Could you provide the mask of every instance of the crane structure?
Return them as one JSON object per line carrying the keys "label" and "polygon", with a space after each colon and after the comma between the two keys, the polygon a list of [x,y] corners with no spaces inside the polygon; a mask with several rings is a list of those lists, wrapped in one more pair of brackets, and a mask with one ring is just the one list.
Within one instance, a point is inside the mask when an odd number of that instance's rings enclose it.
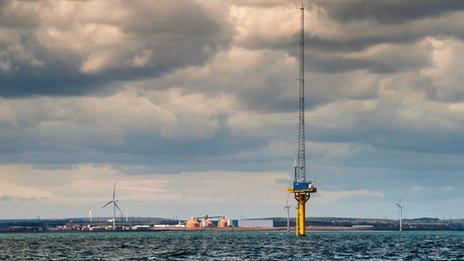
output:
{"label": "crane structure", "polygon": [[298,106],[299,110],[298,121],[298,148],[297,159],[294,164],[294,175],[293,186],[288,188],[288,192],[293,193],[297,202],[296,215],[296,223],[295,227],[297,236],[305,236],[305,219],[306,221],[305,204],[309,200],[311,192],[312,193],[318,192],[314,183],[307,181],[306,173],[305,144],[305,91],[304,68],[304,6],[301,4],[300,13],[301,11],[300,24],[300,57],[299,80],[299,99]]}

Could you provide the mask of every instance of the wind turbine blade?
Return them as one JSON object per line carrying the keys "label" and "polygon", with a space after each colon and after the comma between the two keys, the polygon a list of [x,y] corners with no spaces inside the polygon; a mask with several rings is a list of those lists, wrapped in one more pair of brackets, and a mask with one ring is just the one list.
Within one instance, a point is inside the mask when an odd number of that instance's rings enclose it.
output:
{"label": "wind turbine blade", "polygon": [[116,207],[122,215],[122,213],[123,213],[119,206],[115,201],[114,203]]}
{"label": "wind turbine blade", "polygon": [[115,194],[116,182],[114,182],[113,195],[113,201],[115,198]]}
{"label": "wind turbine blade", "polygon": [[110,201],[108,202],[104,205],[100,208],[102,209],[105,208],[105,207],[114,202],[115,201]]}

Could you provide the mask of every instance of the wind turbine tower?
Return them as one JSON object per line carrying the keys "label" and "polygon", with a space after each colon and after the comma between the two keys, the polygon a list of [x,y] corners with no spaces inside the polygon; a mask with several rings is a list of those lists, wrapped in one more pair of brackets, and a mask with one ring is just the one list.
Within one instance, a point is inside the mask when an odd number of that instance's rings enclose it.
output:
{"label": "wind turbine tower", "polygon": [[112,200],[109,201],[104,205],[100,208],[102,209],[111,204],[113,204],[113,214],[112,225],[112,229],[115,230],[116,228],[116,208],[121,214],[122,212],[118,204],[118,199],[117,201],[115,192],[116,186],[116,182],[114,182],[113,193]]}
{"label": "wind turbine tower", "polygon": [[399,227],[399,231],[402,231],[403,226],[402,222],[403,216],[403,212],[404,204],[402,203],[403,199],[402,197],[400,201],[396,203],[398,208]]}
{"label": "wind turbine tower", "polygon": [[287,195],[286,204],[284,207],[285,210],[286,208],[287,216],[287,231],[291,230],[290,229],[290,208],[293,206],[289,205],[288,198],[288,197]]}
{"label": "wind turbine tower", "polygon": [[92,209],[93,208],[89,207],[88,217],[89,219],[89,223],[93,222],[92,221]]}
{"label": "wind turbine tower", "polygon": [[301,4],[300,13],[301,11],[300,22],[300,57],[299,80],[299,99],[298,106],[299,110],[298,123],[298,151],[296,165],[294,168],[295,171],[294,176],[293,187],[288,187],[288,192],[293,193],[297,202],[296,223],[295,227],[297,236],[305,236],[305,203],[309,200],[311,192],[312,193],[318,192],[315,184],[307,180],[306,174],[305,153],[305,84],[304,75],[304,6]]}

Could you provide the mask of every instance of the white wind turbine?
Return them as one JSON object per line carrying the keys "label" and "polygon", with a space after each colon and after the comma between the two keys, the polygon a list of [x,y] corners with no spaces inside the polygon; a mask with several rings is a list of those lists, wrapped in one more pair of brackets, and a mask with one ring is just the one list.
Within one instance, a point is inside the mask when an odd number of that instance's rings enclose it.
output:
{"label": "white wind turbine", "polygon": [[89,221],[90,224],[92,221],[92,209],[93,208],[89,207],[88,215]]}
{"label": "white wind turbine", "polygon": [[284,206],[284,210],[285,208],[287,212],[287,231],[291,230],[290,229],[290,208],[293,206],[289,205],[288,201],[289,197],[287,194],[286,205]]}
{"label": "white wind turbine", "polygon": [[402,197],[399,202],[396,203],[398,208],[399,227],[399,230],[402,231],[403,225],[402,227],[403,212],[404,204],[402,203],[403,199]]}
{"label": "white wind turbine", "polygon": [[118,204],[118,199],[117,201],[115,192],[116,186],[116,182],[114,182],[113,195],[112,200],[108,201],[106,204],[101,207],[102,209],[111,204],[113,204],[113,214],[112,227],[114,231],[116,227],[115,221],[116,219],[116,209],[118,209],[121,214],[122,212]]}

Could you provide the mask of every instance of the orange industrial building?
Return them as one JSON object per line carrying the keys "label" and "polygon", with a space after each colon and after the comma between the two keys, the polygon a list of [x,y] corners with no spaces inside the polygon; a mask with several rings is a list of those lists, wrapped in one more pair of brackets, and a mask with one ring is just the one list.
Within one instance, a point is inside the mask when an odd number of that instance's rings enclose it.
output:
{"label": "orange industrial building", "polygon": [[188,229],[190,229],[211,228],[215,226],[213,222],[213,219],[217,219],[217,227],[220,228],[226,228],[230,225],[229,224],[228,220],[223,216],[210,216],[206,215],[203,217],[192,217],[188,220],[186,221],[185,226]]}
{"label": "orange industrial building", "polygon": [[186,222],[185,228],[186,227],[188,229],[195,229],[200,228],[200,222],[199,222],[196,220],[192,218],[190,219]]}

